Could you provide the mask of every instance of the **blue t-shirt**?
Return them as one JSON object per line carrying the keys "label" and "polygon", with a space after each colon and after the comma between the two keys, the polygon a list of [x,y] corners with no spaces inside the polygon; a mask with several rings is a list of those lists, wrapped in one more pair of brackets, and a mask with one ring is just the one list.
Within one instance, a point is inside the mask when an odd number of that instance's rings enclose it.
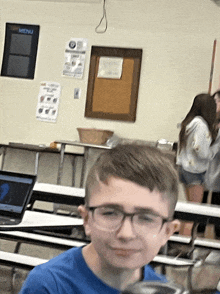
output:
{"label": "blue t-shirt", "polygon": [[[106,284],[93,273],[87,265],[82,254],[82,247],[78,248],[73,248],[68,250],[44,264],[35,267],[29,274],[19,294],[89,294],[119,294],[120,291]],[[151,266],[148,265],[144,267],[144,280],[158,280],[166,283],[166,278],[153,270]]]}

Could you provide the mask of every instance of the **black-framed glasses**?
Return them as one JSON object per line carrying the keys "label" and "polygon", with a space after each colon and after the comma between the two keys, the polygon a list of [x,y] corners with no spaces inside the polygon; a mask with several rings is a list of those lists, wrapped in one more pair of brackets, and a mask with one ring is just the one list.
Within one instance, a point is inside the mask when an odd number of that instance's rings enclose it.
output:
{"label": "black-framed glasses", "polygon": [[121,226],[126,217],[130,217],[133,227],[138,234],[144,234],[151,233],[155,234],[159,233],[165,223],[174,220],[171,218],[165,218],[160,215],[147,210],[142,212],[128,213],[124,212],[122,209],[111,206],[94,206],[86,208],[92,212],[94,222],[99,229],[106,231],[114,231],[118,230]]}

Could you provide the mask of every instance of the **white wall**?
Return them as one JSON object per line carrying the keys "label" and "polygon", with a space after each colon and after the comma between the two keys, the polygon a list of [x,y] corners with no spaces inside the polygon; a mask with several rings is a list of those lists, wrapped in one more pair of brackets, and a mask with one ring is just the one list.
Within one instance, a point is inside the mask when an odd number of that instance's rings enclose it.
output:
{"label": "white wall", "polygon": [[[61,139],[78,140],[77,127],[93,127],[111,129],[118,135],[122,137],[155,141],[161,137],[173,141],[177,140],[178,132],[177,125],[187,113],[191,105],[194,96],[201,92],[208,91],[213,41],[219,38],[220,30],[220,7],[216,6],[212,0],[107,0],[107,8],[108,28],[105,34],[98,34],[94,31],[102,16],[102,0],[95,3],[83,3],[10,0],[0,0],[1,13],[0,18],[0,64],[3,54],[5,22],[36,24],[40,25],[40,34],[35,79],[29,80],[0,77],[1,94],[0,99],[0,142],[4,143],[13,142],[18,142],[50,145],[51,141]],[[85,118],[84,114],[86,98],[90,51],[92,45],[143,48],[143,54],[137,111],[137,118],[135,123]],[[59,82],[62,87],[58,119],[56,123],[47,123],[38,121],[35,117],[37,102],[37,98],[41,81],[52,81]],[[89,42],[89,48],[86,58],[85,74],[82,80],[62,76],[62,70],[64,59],[65,44],[72,37],[87,38]],[[79,100],[73,100],[73,92],[76,87],[82,88],[82,94]]]}

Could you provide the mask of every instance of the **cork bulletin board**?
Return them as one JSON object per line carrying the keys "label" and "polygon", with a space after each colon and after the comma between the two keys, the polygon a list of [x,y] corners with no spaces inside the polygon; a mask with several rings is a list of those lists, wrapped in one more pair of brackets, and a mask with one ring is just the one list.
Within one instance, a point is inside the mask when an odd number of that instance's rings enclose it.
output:
{"label": "cork bulletin board", "polygon": [[[134,122],[136,118],[136,112],[140,74],[142,55],[142,49],[134,49],[124,48],[108,47],[92,46],[91,55],[89,75],[87,91],[87,96],[85,112],[85,117],[106,119],[115,120],[130,121]],[[121,76],[119,79],[109,78],[102,78],[98,77],[99,62],[101,57],[119,57],[123,59]]]}

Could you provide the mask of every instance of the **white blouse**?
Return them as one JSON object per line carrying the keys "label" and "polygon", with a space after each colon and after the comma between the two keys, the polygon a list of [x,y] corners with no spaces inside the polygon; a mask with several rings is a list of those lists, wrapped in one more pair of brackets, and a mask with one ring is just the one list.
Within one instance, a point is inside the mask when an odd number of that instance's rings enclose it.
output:
{"label": "white blouse", "polygon": [[[200,116],[196,116],[186,127],[186,133],[188,136],[186,146],[182,148],[181,152],[177,151],[177,165],[181,165],[183,168],[185,170],[192,173],[201,173],[207,171],[209,163],[209,161],[213,159],[215,155],[220,149],[220,140],[216,140],[216,142],[210,147],[212,141],[208,126],[205,120]],[[220,132],[218,132],[217,139],[220,135]]]}

